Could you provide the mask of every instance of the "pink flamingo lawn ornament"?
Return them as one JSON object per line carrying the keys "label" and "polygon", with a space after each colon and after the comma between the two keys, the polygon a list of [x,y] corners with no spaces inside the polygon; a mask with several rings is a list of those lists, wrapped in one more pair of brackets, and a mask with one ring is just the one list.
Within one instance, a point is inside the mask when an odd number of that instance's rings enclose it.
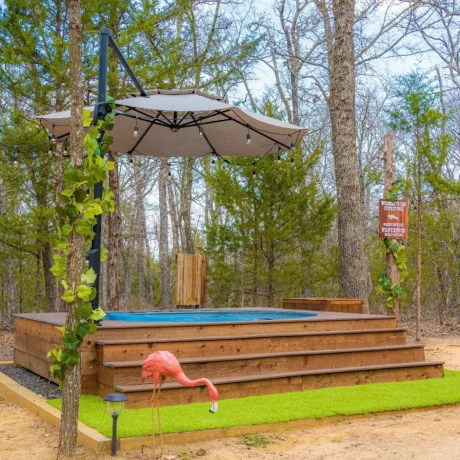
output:
{"label": "pink flamingo lawn ornament", "polygon": [[210,412],[215,413],[218,409],[218,392],[212,383],[207,378],[202,378],[194,380],[190,380],[184,373],[178,361],[174,355],[167,351],[156,351],[148,356],[144,362],[142,368],[142,379],[143,385],[148,376],[153,376],[154,386],[151,402],[152,406],[152,425],[153,447],[153,457],[155,460],[155,450],[154,409],[156,389],[158,385],[158,395],[156,399],[157,403],[159,431],[161,451],[159,455],[163,456],[163,449],[160,414],[160,393],[162,384],[167,376],[174,378],[177,382],[186,387],[207,386],[212,404]]}

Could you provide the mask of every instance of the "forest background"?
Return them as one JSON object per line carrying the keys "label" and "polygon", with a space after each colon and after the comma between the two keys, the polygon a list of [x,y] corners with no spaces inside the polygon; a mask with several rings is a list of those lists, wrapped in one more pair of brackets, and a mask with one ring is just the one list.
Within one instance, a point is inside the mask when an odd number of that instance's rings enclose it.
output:
{"label": "forest background", "polygon": [[[107,25],[145,88],[196,88],[228,98],[235,104],[309,128],[301,150],[263,158],[255,169],[247,158],[215,162],[211,158],[166,160],[113,152],[110,156],[117,164],[109,179],[118,209],[103,221],[103,245],[108,251],[101,277],[101,306],[108,310],[171,308],[175,282],[175,253],[200,251],[208,256],[207,307],[281,306],[282,297],[339,296],[345,289],[340,285],[337,187],[331,129],[331,72],[329,55],[335,38],[329,3],[325,0],[248,2],[235,0],[127,1],[113,0],[105,2],[82,2],[84,43],[83,62],[85,104],[93,105],[96,94],[98,30]],[[361,208],[364,258],[359,261],[371,313],[387,311],[389,296],[381,287],[387,247],[378,236],[378,199],[383,197],[383,135],[394,133],[397,186],[394,193],[409,201],[409,239],[404,245],[406,272],[401,294],[406,316],[413,316],[416,293],[417,263],[417,227],[422,237],[421,304],[425,319],[450,324],[460,313],[460,226],[458,196],[460,140],[460,4],[459,0],[409,1],[366,0],[357,2],[354,20],[356,154],[361,192],[351,205]],[[56,238],[55,207],[68,157],[66,144],[51,144],[41,127],[31,119],[33,115],[66,109],[69,105],[68,50],[68,13],[65,1],[9,0],[0,3],[0,324],[9,329],[14,312],[65,310],[61,289],[50,271]],[[114,57],[110,55],[109,94],[117,99],[134,91]]]}

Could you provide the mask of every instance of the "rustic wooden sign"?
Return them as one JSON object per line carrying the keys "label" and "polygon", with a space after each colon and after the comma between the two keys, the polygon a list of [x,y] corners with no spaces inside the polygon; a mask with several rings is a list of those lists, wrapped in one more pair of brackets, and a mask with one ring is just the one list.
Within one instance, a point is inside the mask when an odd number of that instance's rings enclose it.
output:
{"label": "rustic wooden sign", "polygon": [[388,237],[394,239],[408,239],[408,202],[405,200],[390,201],[381,199],[379,202],[379,237],[382,238]]}

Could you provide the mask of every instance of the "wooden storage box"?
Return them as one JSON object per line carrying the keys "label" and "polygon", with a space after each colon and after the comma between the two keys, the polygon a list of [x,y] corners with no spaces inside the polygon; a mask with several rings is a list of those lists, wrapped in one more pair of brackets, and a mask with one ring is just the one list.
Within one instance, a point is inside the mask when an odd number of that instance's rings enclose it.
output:
{"label": "wooden storage box", "polygon": [[283,300],[283,308],[287,309],[320,311],[350,313],[363,313],[363,300],[359,299],[326,298],[287,298]]}

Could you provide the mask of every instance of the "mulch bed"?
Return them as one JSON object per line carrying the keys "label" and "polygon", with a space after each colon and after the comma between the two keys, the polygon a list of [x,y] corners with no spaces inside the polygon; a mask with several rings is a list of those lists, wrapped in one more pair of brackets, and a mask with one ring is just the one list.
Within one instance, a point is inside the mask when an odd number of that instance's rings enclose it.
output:
{"label": "mulch bed", "polygon": [[59,390],[58,385],[22,367],[10,365],[0,366],[0,371],[21,385],[39,395],[48,399],[60,398],[62,394],[61,390]]}

